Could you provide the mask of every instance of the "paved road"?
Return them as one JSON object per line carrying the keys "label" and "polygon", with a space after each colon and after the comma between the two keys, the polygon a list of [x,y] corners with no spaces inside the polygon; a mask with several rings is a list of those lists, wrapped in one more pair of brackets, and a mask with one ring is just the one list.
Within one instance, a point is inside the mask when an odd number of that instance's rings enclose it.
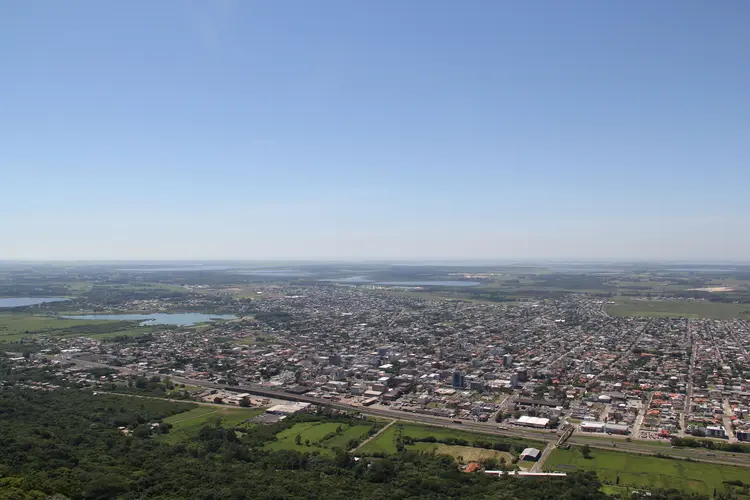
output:
{"label": "paved road", "polygon": [[[356,411],[367,415],[450,428],[460,429],[488,434],[548,442],[556,442],[559,437],[557,432],[512,427],[507,430],[499,430],[496,424],[468,421],[455,422],[446,418],[377,407],[355,407],[345,404],[302,395],[295,395],[258,386],[241,386],[231,387],[206,381],[170,376],[173,381],[190,385],[235,390],[285,400],[302,401],[348,411]],[[651,444],[635,439],[629,442],[625,440],[625,436],[585,436],[575,433],[567,440],[570,445],[580,445],[587,444],[593,448],[605,449],[652,455],[660,452],[676,458],[690,458],[694,460],[746,467],[750,467],[750,454],[737,454],[703,449],[683,448],[678,449]],[[60,359],[85,367],[107,367],[127,373],[136,373],[132,370],[74,358],[75,359]],[[161,375],[156,373],[146,373],[145,375]],[[709,452],[716,456],[708,456]]]}
{"label": "paved road", "polygon": [[730,443],[736,443],[737,441],[735,434],[733,429],[731,416],[733,415],[732,409],[729,403],[728,398],[723,398],[723,409],[724,413],[723,418],[723,424],[728,437]]}

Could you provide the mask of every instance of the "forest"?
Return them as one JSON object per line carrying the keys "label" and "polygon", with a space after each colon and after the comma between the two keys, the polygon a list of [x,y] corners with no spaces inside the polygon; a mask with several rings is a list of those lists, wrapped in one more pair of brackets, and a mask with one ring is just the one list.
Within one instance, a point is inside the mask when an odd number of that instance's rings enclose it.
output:
{"label": "forest", "polygon": [[[150,498],[161,499],[189,498],[209,500],[255,498],[273,499],[308,498],[346,499],[359,498],[397,499],[497,498],[532,499],[608,499],[600,490],[601,485],[593,473],[574,473],[563,479],[536,481],[512,478],[497,478],[461,472],[450,457],[405,452],[389,457],[356,459],[350,454],[339,450],[334,457],[291,451],[267,451],[262,448],[279,431],[273,426],[258,426],[243,434],[220,427],[204,427],[193,441],[167,445],[157,434],[169,432],[169,426],[160,422],[163,418],[193,408],[194,404],[130,398],[69,389],[38,391],[6,386],[0,392],[0,499],[64,499]],[[662,492],[650,498],[683,498],[682,494]],[[287,426],[292,422],[282,423],[279,428]]]}

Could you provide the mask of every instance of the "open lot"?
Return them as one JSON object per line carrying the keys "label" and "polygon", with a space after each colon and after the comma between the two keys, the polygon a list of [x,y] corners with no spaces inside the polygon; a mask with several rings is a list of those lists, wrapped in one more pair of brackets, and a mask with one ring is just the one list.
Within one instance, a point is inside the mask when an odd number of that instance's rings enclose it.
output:
{"label": "open lot", "polygon": [[[566,472],[576,468],[578,469],[595,471],[602,482],[616,485],[623,486],[637,488],[650,488],[675,489],[712,496],[714,489],[718,492],[733,492],[738,495],[737,490],[723,482],[736,480],[750,482],[750,475],[747,469],[736,467],[680,460],[594,449],[591,454],[592,458],[586,459],[577,447],[569,450],[555,449],[544,464],[544,469],[548,471],[561,471]],[[750,498],[750,496],[741,496],[738,498]]]}
{"label": "open lot", "polygon": [[645,300],[618,298],[615,304],[607,306],[607,312],[614,316],[675,317],[724,319],[735,318],[750,319],[750,304],[742,304],[724,303],[695,300]]}
{"label": "open lot", "polygon": [[[494,443],[504,443],[513,446],[520,450],[527,446],[535,446],[541,449],[544,447],[544,443],[528,440],[522,440],[475,433],[446,428],[434,427],[416,424],[399,423],[390,427],[381,434],[358,450],[363,455],[369,455],[382,453],[387,454],[396,453],[397,449],[396,441],[398,434],[416,439],[431,436],[437,440],[454,439],[465,439],[470,444],[478,440]],[[450,448],[471,448],[480,451],[495,451],[471,446],[448,446],[443,443],[418,442],[405,447],[411,449],[427,451],[442,449],[448,454],[455,456]],[[462,455],[466,459],[466,455]]]}
{"label": "open lot", "polygon": [[473,462],[471,461],[479,462],[486,459],[504,460],[509,465],[514,457],[511,453],[468,446],[447,445],[438,443],[427,443],[422,442],[407,446],[408,449],[429,452],[433,452],[439,455],[447,455],[452,457],[462,463]]}
{"label": "open lot", "polygon": [[97,325],[111,324],[111,321],[82,320],[55,318],[54,316],[38,316],[26,314],[20,314],[8,313],[6,314],[0,314],[0,342],[14,342],[22,338],[32,335],[45,334],[49,335],[64,334],[71,328],[81,326],[91,327]]}
{"label": "open lot", "polygon": [[192,410],[169,417],[163,421],[173,425],[168,434],[160,436],[162,440],[172,443],[189,440],[197,435],[202,427],[206,425],[212,426],[219,425],[226,428],[247,427],[251,425],[247,421],[263,412],[263,409],[255,408],[226,408],[210,406],[201,406]]}
{"label": "open lot", "polygon": [[[373,423],[357,425],[351,425],[334,422],[303,422],[296,424],[292,427],[281,432],[276,435],[277,440],[268,443],[265,448],[269,450],[292,450],[311,453],[316,451],[322,454],[332,455],[336,449],[346,450],[348,442],[352,439],[364,439],[373,427]],[[299,436],[299,444],[297,444],[297,436]]]}

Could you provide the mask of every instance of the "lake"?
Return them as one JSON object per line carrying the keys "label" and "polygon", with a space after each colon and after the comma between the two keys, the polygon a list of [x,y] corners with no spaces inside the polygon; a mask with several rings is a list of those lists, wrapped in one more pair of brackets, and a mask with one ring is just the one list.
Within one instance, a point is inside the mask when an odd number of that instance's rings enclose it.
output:
{"label": "lake", "polygon": [[67,319],[100,320],[135,321],[142,321],[141,326],[154,325],[166,325],[189,326],[199,323],[210,322],[216,319],[227,320],[236,319],[237,317],[233,315],[205,314],[201,313],[153,313],[151,314],[100,314],[80,315],[62,316]]}
{"label": "lake", "polygon": [[337,278],[321,279],[317,280],[323,282],[346,283],[351,283],[355,284],[362,283],[373,283],[373,280],[368,279],[363,276],[350,276],[352,277]]}
{"label": "lake", "polygon": [[257,270],[243,270],[237,271],[238,274],[249,275],[265,276],[278,277],[303,277],[312,276],[313,273],[309,272],[293,270],[279,269],[259,269]]}
{"label": "lake", "polygon": [[56,302],[70,300],[70,299],[62,297],[35,297],[31,298],[27,297],[17,297],[15,298],[0,298],[0,308],[5,308],[29,306],[52,302]]}
{"label": "lake", "polygon": [[378,285],[401,286],[444,286],[467,287],[476,286],[481,284],[480,282],[472,281],[446,280],[442,281],[403,281],[381,282],[377,282]]}
{"label": "lake", "polygon": [[125,268],[117,269],[118,271],[127,272],[171,272],[216,271],[221,271],[234,269],[232,267],[216,265],[213,266],[209,265],[203,266],[198,265],[194,266],[186,266],[168,267],[148,266],[133,268]]}

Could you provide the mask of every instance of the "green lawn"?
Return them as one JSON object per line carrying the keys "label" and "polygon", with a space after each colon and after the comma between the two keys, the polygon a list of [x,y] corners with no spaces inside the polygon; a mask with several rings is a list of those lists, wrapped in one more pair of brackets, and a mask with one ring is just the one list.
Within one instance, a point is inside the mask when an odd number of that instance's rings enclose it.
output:
{"label": "green lawn", "polygon": [[[534,446],[540,449],[545,448],[545,443],[530,440],[510,438],[476,433],[448,428],[436,427],[406,423],[398,423],[390,427],[376,438],[372,440],[358,451],[363,455],[370,455],[378,453],[392,454],[396,452],[396,436],[399,431],[405,436],[420,438],[432,436],[439,440],[449,438],[463,439],[471,443],[478,439],[494,443],[498,442],[505,443],[521,448],[528,446]],[[426,448],[432,449],[441,443],[416,443],[406,448],[425,449],[425,445],[431,445]]]}
{"label": "green lawn", "polygon": [[[345,450],[349,439],[364,439],[371,428],[372,424],[351,425],[334,422],[303,422],[296,424],[292,427],[281,432],[276,435],[277,440],[267,443],[265,448],[269,450],[292,450],[311,453],[317,451],[322,454],[333,455],[336,448]],[[324,439],[328,434],[336,433],[338,427],[342,428],[341,432],[330,438]],[[296,435],[300,435],[300,444],[296,443]],[[309,445],[304,444],[309,440]]]}
{"label": "green lawn", "polygon": [[[157,328],[148,326],[139,327],[136,321],[90,320],[61,318],[49,315],[36,315],[20,313],[2,313],[0,317],[0,349],[2,344],[13,343],[25,338],[29,338],[35,335],[66,336],[83,336],[101,340],[118,336],[136,336],[150,333]],[[101,326],[101,332],[95,332],[97,326]]]}
{"label": "green lawn", "polygon": [[612,315],[617,316],[675,317],[724,319],[735,318],[741,318],[750,319],[750,305],[712,302],[704,301],[672,300],[641,300],[622,298],[615,299],[616,304],[607,306],[607,312]]}
{"label": "green lawn", "polygon": [[50,316],[36,316],[27,314],[23,314],[5,313],[7,314],[0,314],[0,342],[13,342],[25,337],[36,334],[45,334],[54,335],[56,331],[78,326],[86,326],[109,323],[108,321],[63,319]]}
{"label": "green lawn", "polygon": [[639,488],[670,488],[712,496],[714,488],[719,492],[732,491],[730,486],[725,485],[722,481],[739,480],[749,482],[750,470],[744,468],[706,463],[663,458],[595,449],[591,453],[592,459],[584,459],[578,447],[568,450],[555,449],[544,464],[544,469],[548,471],[568,471],[574,468],[596,471],[601,481],[615,485],[619,476],[619,486]]}
{"label": "green lawn", "polygon": [[197,436],[204,425],[214,426],[218,424],[224,428],[245,427],[252,425],[245,421],[262,413],[264,409],[252,408],[228,408],[209,406],[201,406],[192,410],[165,418],[164,422],[172,424],[172,428],[168,434],[160,436],[159,439],[172,443],[189,440]]}

